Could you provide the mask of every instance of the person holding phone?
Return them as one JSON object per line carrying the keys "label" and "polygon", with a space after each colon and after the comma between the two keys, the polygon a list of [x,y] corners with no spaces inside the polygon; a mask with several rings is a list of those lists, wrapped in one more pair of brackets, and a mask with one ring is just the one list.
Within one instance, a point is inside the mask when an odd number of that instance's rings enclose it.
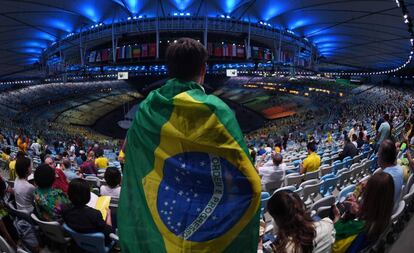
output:
{"label": "person holding phone", "polygon": [[[360,191],[362,192],[360,201],[356,195],[351,195],[347,200],[343,202],[342,207],[333,206],[332,210],[334,225],[336,231],[335,242],[332,249],[333,253],[346,252],[358,252],[374,244],[389,224],[393,210],[394,194],[394,181],[390,174],[381,171],[372,175],[361,187]],[[340,208],[343,209],[341,214]]]}

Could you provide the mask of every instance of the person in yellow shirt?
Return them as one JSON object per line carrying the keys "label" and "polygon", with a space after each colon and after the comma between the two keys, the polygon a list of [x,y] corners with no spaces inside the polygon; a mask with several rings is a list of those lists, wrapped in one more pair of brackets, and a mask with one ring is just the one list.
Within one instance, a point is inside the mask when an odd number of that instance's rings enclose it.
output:
{"label": "person in yellow shirt", "polygon": [[331,132],[328,132],[328,136],[327,143],[329,144],[333,143],[333,138]]}
{"label": "person in yellow shirt", "polygon": [[308,155],[307,157],[300,166],[300,174],[304,174],[308,172],[312,172],[318,170],[320,166],[321,162],[321,160],[320,156],[316,154],[316,145],[313,143],[308,143],[307,146]]}
{"label": "person in yellow shirt", "polygon": [[109,162],[107,158],[103,156],[103,152],[102,150],[98,150],[96,153],[96,155],[99,157],[95,159],[95,165],[97,169],[105,169],[109,166]]}
{"label": "person in yellow shirt", "polygon": [[123,171],[125,160],[125,149],[127,141],[127,139],[125,138],[118,156],[118,161],[119,161],[121,166],[121,170]]}
{"label": "person in yellow shirt", "polygon": [[26,153],[29,146],[29,138],[20,136],[17,141],[17,145],[19,149],[19,151],[22,151]]}
{"label": "person in yellow shirt", "polygon": [[8,162],[10,157],[11,152],[10,148],[4,148],[2,149],[1,158],[2,160]]}

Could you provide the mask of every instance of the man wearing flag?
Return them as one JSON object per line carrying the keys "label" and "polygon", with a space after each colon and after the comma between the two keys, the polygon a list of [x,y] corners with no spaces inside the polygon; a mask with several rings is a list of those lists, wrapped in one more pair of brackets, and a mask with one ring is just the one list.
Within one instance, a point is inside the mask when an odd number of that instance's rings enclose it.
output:
{"label": "man wearing flag", "polygon": [[127,136],[125,167],[118,216],[122,252],[162,253],[189,252],[199,253],[216,252],[256,252],[258,243],[260,194],[261,190],[260,179],[252,164],[242,133],[234,114],[226,104],[215,96],[206,94],[202,85],[206,71],[207,52],[203,45],[193,39],[183,38],[169,46],[166,55],[170,78],[164,86],[151,92],[140,105]]}

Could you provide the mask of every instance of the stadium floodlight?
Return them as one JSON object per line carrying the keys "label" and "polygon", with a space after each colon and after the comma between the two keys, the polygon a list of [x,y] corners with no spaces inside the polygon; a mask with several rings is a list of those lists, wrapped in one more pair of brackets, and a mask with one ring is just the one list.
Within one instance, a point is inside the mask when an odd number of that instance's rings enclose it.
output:
{"label": "stadium floodlight", "polygon": [[143,17],[144,16],[140,15],[139,14],[138,19],[142,19]]}
{"label": "stadium floodlight", "polygon": [[128,16],[127,20],[131,20],[133,18],[129,17]]}
{"label": "stadium floodlight", "polygon": [[175,13],[172,15],[177,16],[178,16],[178,13]]}
{"label": "stadium floodlight", "polygon": [[188,11],[186,14],[186,16],[190,16],[191,15]]}
{"label": "stadium floodlight", "polygon": [[403,16],[405,20],[406,19],[408,18],[408,14],[404,14]]}
{"label": "stadium floodlight", "polygon": [[228,19],[232,18],[228,15],[226,15],[226,18]]}
{"label": "stadium floodlight", "polygon": [[184,16],[184,13],[180,13],[180,16]]}
{"label": "stadium floodlight", "polygon": [[408,19],[405,19],[404,23],[407,23],[405,24],[409,23],[409,20]]}
{"label": "stadium floodlight", "polygon": [[137,16],[134,16],[133,19],[136,20],[137,18]]}

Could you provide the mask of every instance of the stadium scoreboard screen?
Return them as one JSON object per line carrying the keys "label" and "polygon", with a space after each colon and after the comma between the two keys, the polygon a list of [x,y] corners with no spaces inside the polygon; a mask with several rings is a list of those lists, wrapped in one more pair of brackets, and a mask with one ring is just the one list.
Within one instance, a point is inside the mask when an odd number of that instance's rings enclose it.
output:
{"label": "stadium scoreboard screen", "polygon": [[118,80],[127,80],[128,78],[128,72],[118,72]]}
{"label": "stadium scoreboard screen", "polygon": [[226,76],[229,77],[234,77],[238,76],[238,73],[237,69],[227,69],[226,72]]}

